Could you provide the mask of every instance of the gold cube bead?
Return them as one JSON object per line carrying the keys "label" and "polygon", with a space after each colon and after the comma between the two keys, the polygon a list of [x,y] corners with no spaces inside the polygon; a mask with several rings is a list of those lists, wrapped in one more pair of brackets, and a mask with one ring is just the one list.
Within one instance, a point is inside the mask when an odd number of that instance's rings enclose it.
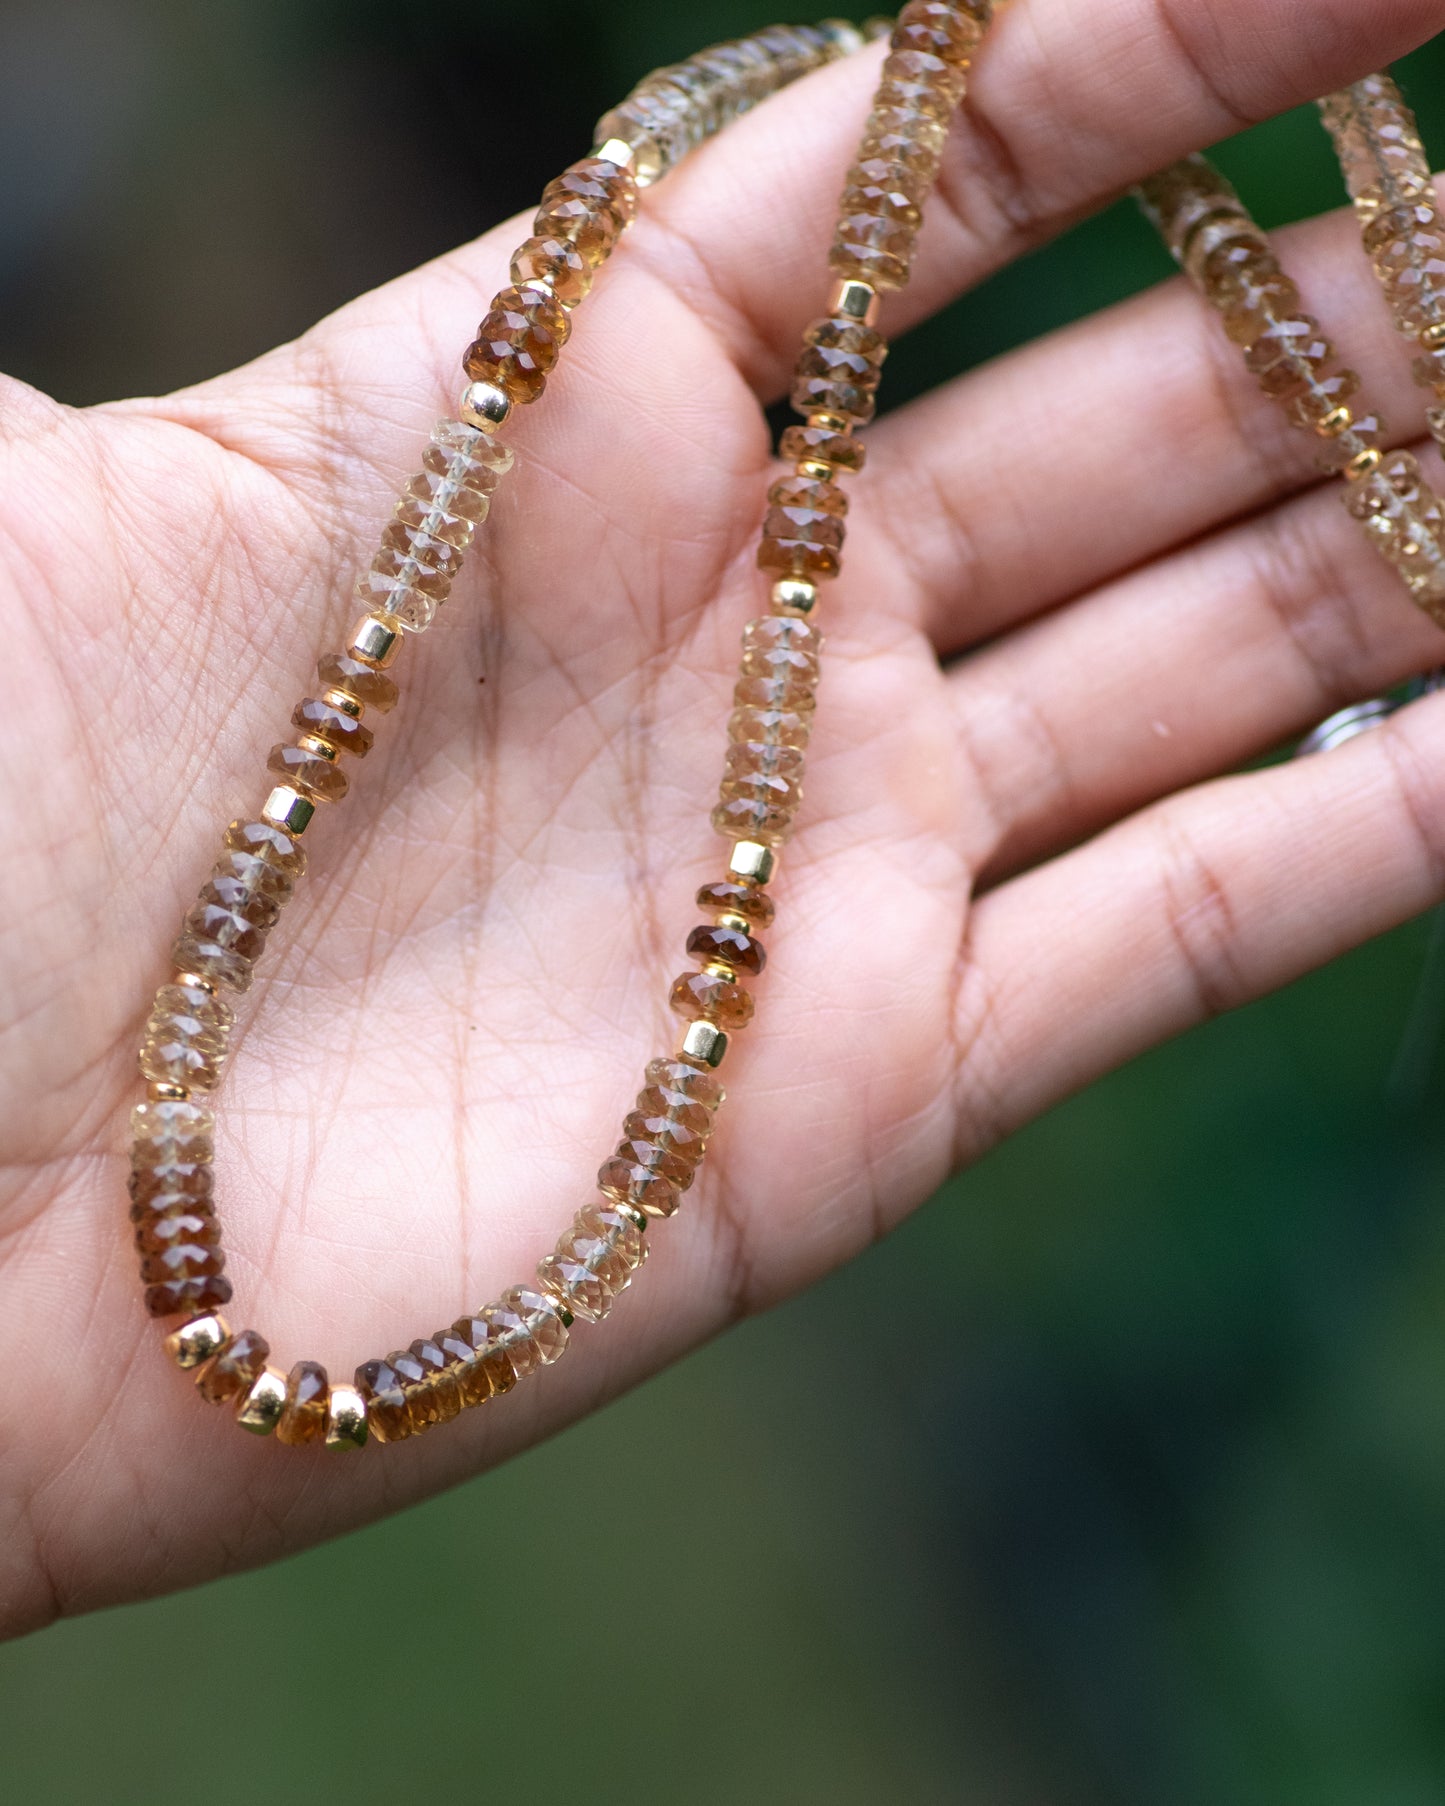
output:
{"label": "gold cube bead", "polygon": [[785,578],[775,582],[772,588],[771,596],[773,607],[781,612],[807,616],[816,607],[819,594],[816,584],[805,579]]}
{"label": "gold cube bead", "polygon": [[876,325],[880,307],[880,298],[876,290],[866,281],[845,277],[834,285],[830,298],[829,311],[833,316],[846,318],[871,326]]}
{"label": "gold cube bead", "polygon": [[595,158],[607,160],[621,167],[630,167],[634,160],[635,152],[634,147],[626,141],[618,138],[610,138],[594,149],[591,154]]}
{"label": "gold cube bead", "polygon": [[506,422],[512,410],[512,402],[506,392],[497,385],[483,382],[473,382],[464,390],[459,403],[459,416],[464,423],[488,434],[497,432]]}
{"label": "gold cube bead", "polygon": [[402,642],[403,629],[394,618],[367,614],[355,625],[347,648],[351,656],[383,669],[391,663]]}
{"label": "gold cube bead", "polygon": [[215,1314],[208,1314],[192,1320],[168,1336],[165,1341],[166,1350],[181,1369],[187,1371],[198,1367],[218,1353],[232,1339],[232,1333],[225,1319]]}
{"label": "gold cube bead", "polygon": [[365,1399],[355,1388],[345,1385],[332,1385],[329,1390],[325,1444],[328,1450],[339,1452],[359,1449],[367,1443],[369,1432]]}
{"label": "gold cube bead", "polygon": [[265,1436],[273,1433],[285,1408],[287,1400],[287,1376],[276,1368],[266,1367],[242,1398],[236,1412],[236,1420],[241,1427],[254,1434]]}
{"label": "gold cube bead", "polygon": [[725,1031],[710,1022],[700,1020],[689,1023],[680,1045],[680,1058],[715,1069],[721,1065],[728,1047],[729,1039]]}
{"label": "gold cube bead", "polygon": [[302,834],[315,814],[315,804],[292,786],[282,785],[272,790],[261,810],[262,819],[294,836]]}
{"label": "gold cube bead", "polygon": [[735,879],[764,885],[769,882],[776,868],[776,858],[772,849],[761,843],[750,841],[734,842],[728,868],[728,875]]}

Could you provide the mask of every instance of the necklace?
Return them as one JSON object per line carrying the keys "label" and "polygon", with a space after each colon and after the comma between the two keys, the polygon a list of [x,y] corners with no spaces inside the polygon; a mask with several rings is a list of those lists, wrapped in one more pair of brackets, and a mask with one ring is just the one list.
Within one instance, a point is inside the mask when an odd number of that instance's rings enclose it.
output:
{"label": "necklace", "polygon": [[836,280],[829,312],[806,331],[792,398],[805,423],[784,433],[781,450],[796,468],[770,488],[758,564],[772,579],[770,612],[747,624],[714,827],[732,844],[726,875],[697,894],[710,919],[686,940],[697,967],[674,981],[670,1002],[685,1024],[676,1052],[652,1061],[618,1147],[598,1172],[599,1199],[582,1208],[534,1278],[436,1334],[358,1368],[353,1385],[334,1384],[314,1361],[273,1367],[268,1343],[252,1329],[234,1333],[218,1310],[231,1299],[213,1202],[214,1116],[204,1098],[218,1085],[235,1016],[225,995],[244,992],[271,929],[306,868],[300,840],[318,807],[339,803],[349,788],[347,768],[374,744],[367,716],[388,714],[399,698],[391,668],[407,638],[431,625],[514,457],[496,436],[516,406],[537,400],[570,332],[570,315],[635,214],[640,190],[665,174],[689,149],[766,95],[865,42],[851,26],[778,27],[652,75],[597,127],[598,149],[547,187],[534,227],[463,360],[468,382],[455,420],[441,421],[357,590],[365,610],[342,650],[319,660],[317,693],[296,706],[294,740],[274,747],[268,763],[276,781],[257,819],[232,822],[219,861],[173,946],[174,977],[158,992],[139,1056],[149,1095],[132,1113],[131,1207],[150,1314],[186,1319],[166,1343],[208,1402],[230,1405],[243,1428],[291,1444],[346,1449],[403,1439],[502,1394],[564,1352],[575,1320],[600,1321],[644,1262],[648,1222],[672,1216],[699,1168],[724,1094],[715,1073],[755,1006],[745,980],[761,974],[774,905],[766,889],[802,798],[801,773],[815,708],[821,638],[811,619],[822,583],[838,574],[848,502],[836,477],[863,469],[864,449],[854,432],[872,418],[887,343],[876,324],[880,292],[906,283],[923,206],[993,0],[912,0],[898,19],[856,164],[850,170],[830,261]]}

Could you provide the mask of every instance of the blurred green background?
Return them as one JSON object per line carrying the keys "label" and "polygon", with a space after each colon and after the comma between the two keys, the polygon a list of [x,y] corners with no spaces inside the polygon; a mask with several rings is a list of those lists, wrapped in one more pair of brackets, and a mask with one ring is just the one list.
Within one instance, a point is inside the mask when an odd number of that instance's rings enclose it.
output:
{"label": "blurred green background", "polygon": [[[13,1801],[395,1802],[503,1791],[611,1802],[1193,1806],[1438,1806],[1445,1792],[1445,1147],[1437,1112],[1445,969],[1424,922],[1138,1063],[1032,1128],[944,1193],[898,1236],[806,1299],[737,1333],[550,1446],[425,1508],[274,1570],[53,1630],[0,1651],[0,1793]],[[587,140],[592,119],[648,67],[771,20],[755,3],[557,0],[546,10],[461,0],[5,0],[0,24],[0,366],[75,402],[172,387],[259,352],[339,302],[522,206]],[[1129,205],[1117,207],[911,336],[889,365],[890,402],[1164,275],[1165,259]],[[1303,112],[1250,134],[1225,155],[1266,224],[1338,204],[1338,179],[1319,127]],[[1445,56],[1432,47],[1402,69],[1434,144],[1445,147]]]}

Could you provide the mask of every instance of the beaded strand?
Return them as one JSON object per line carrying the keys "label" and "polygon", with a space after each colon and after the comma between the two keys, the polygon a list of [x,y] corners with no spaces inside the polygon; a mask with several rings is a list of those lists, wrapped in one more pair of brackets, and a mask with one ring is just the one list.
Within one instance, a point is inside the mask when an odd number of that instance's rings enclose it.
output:
{"label": "beaded strand", "polygon": [[149,1095],[132,1113],[130,1198],[147,1310],[155,1317],[188,1316],[167,1346],[208,1402],[231,1404],[242,1427],[284,1442],[348,1449],[404,1436],[501,1392],[562,1352],[573,1317],[601,1318],[643,1260],[647,1218],[671,1212],[700,1159],[723,1090],[688,1058],[653,1061],[617,1157],[604,1168],[604,1201],[587,1205],[539,1269],[538,1290],[517,1288],[433,1338],[358,1370],[355,1386],[331,1384],[323,1367],[303,1360],[286,1373],[270,1364],[270,1345],[252,1329],[234,1334],[218,1310],[231,1299],[214,1204],[214,1117],[206,1099],[222,1078],[235,1017],[226,995],[246,992],[268,936],[307,865],[299,841],[319,805],[338,803],[349,789],[348,764],[367,755],[375,737],[364,717],[390,713],[399,697],[390,669],[406,639],[432,625],[514,456],[495,436],[515,407],[538,400],[571,330],[571,316],[637,211],[639,190],[664,175],[687,150],[779,88],[863,45],[863,34],[832,20],[819,26],[776,27],[653,75],[598,128],[598,152],[573,165],[546,188],[532,230],[465,355],[460,419],[440,421],[356,590],[364,611],[343,647],[318,661],[316,691],[294,710],[295,739],[276,745],[267,763],[276,781],[256,819],[232,822],[219,859],[171,950],[175,974],[158,992],[141,1042],[140,1067]]}
{"label": "beaded strand", "polygon": [[1389,73],[1377,73],[1319,102],[1322,119],[1332,138],[1361,226],[1364,246],[1391,307],[1399,333],[1417,343],[1421,353],[1411,366],[1416,382],[1431,393],[1436,404],[1426,414],[1435,441],[1445,449],[1445,228],[1436,205],[1435,186],[1414,115]]}
{"label": "beaded strand", "polygon": [[1138,191],[1141,204],[1194,286],[1219,314],[1230,339],[1242,347],[1246,364],[1264,392],[1280,403],[1293,426],[1316,435],[1319,468],[1346,478],[1345,506],[1375,548],[1399,573],[1414,599],[1437,623],[1445,627],[1445,511],[1411,451],[1383,451],[1384,421],[1355,401],[1361,378],[1352,370],[1334,366],[1334,349],[1313,317],[1300,311],[1300,295],[1230,183],[1201,156],[1189,156],[1143,184]]}

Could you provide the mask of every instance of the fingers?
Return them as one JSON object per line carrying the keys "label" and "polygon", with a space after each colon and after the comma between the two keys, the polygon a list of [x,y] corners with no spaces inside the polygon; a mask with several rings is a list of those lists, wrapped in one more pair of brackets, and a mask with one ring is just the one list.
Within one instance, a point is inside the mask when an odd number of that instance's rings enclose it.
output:
{"label": "fingers", "polygon": [[1217,783],[1171,800],[1046,867],[1010,882],[978,903],[961,984],[956,1028],[963,1052],[957,1091],[960,1143],[967,1158],[1089,1081],[1188,1026],[1263,995],[1437,903],[1445,893],[1445,697],[1429,697],[1337,751]]}
{"label": "fingers", "polygon": [[[1213,312],[1181,277],[999,360],[882,420],[872,432],[872,460],[856,513],[884,529],[891,593],[946,657],[1228,522],[1320,481],[1314,438],[1291,427],[1278,404],[1262,394]],[[1399,443],[1424,430],[1425,401],[1362,248],[1352,210],[1345,209],[1276,234],[1280,256],[1301,287],[1305,309],[1320,318],[1344,363],[1362,372],[1364,399],[1384,413]]]}

